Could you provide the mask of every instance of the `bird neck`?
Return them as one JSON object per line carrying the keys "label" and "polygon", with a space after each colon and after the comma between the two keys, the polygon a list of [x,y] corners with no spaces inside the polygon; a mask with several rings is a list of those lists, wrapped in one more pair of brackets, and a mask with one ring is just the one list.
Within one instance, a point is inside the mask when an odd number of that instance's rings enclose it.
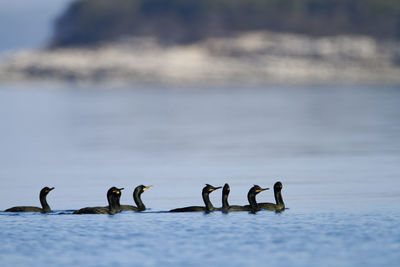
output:
{"label": "bird neck", "polygon": [[229,194],[223,194],[222,197],[222,208],[225,209],[229,209],[230,206],[228,202],[228,198]]}
{"label": "bird neck", "polygon": [[280,189],[278,192],[278,190],[274,192],[275,200],[276,201],[276,205],[280,205],[284,207],[284,204],[281,192]]}
{"label": "bird neck", "polygon": [[133,196],[134,201],[138,209],[141,211],[145,210],[146,208],[141,199],[141,192],[134,191]]}
{"label": "bird neck", "polygon": [[120,211],[120,197],[116,196],[111,196],[108,198],[109,202],[109,211],[112,215],[113,214],[117,212]]}
{"label": "bird neck", "polygon": [[251,211],[254,212],[258,211],[259,209],[258,205],[256,201],[256,195],[251,193],[249,193],[248,196],[248,200],[251,207]]}
{"label": "bird neck", "polygon": [[213,211],[214,209],[214,208],[209,198],[209,193],[207,192],[203,192],[202,194],[203,200],[205,204],[206,211]]}
{"label": "bird neck", "polygon": [[40,196],[40,202],[42,206],[43,211],[46,212],[50,212],[51,210],[50,206],[48,204],[46,199],[46,195],[42,196]]}

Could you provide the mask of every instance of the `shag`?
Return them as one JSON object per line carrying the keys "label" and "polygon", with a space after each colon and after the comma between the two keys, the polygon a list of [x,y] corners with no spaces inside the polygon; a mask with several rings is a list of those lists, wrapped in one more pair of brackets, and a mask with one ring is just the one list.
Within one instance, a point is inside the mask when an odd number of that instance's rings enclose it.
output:
{"label": "shag", "polygon": [[133,196],[134,202],[136,203],[136,207],[131,205],[121,205],[121,210],[137,211],[137,212],[146,210],[146,208],[141,199],[141,194],[148,189],[152,187],[152,185],[148,186],[140,185],[134,189]]}
{"label": "shag", "polygon": [[282,183],[278,181],[274,185],[274,194],[276,203],[258,203],[259,208],[265,209],[266,210],[275,211],[279,212],[284,210],[285,208],[285,204],[284,204],[281,192],[282,188]]}
{"label": "shag", "polygon": [[230,186],[226,183],[223,188],[222,195],[222,208],[218,208],[215,210],[221,210],[222,212],[237,211],[251,211],[251,210],[250,206],[229,205],[228,201],[228,197],[230,192]]}
{"label": "shag", "polygon": [[7,209],[5,212],[39,212],[44,213],[51,212],[51,209],[47,202],[46,197],[48,193],[54,189],[54,187],[51,188],[47,187],[43,187],[45,188],[41,189],[39,197],[40,198],[40,202],[42,206],[42,208],[31,206],[18,206]]}
{"label": "shag", "polygon": [[89,207],[83,208],[79,210],[74,211],[73,214],[113,214],[117,213],[121,211],[120,203],[121,191],[125,188],[120,188],[112,187],[108,190],[107,194],[108,206],[104,207]]}
{"label": "shag", "polygon": [[211,185],[207,184],[206,185],[202,191],[202,197],[205,204],[205,207],[201,206],[192,206],[170,210],[170,212],[196,212],[201,211],[210,212],[215,210],[215,209],[211,202],[209,198],[209,194],[214,191],[222,187],[215,187]]}
{"label": "shag", "polygon": [[256,185],[254,185],[249,191],[247,196],[250,204],[245,206],[246,207],[250,208],[250,212],[255,213],[261,209],[256,201],[256,195],[261,192],[267,190],[269,190],[269,188],[261,188],[260,186]]}

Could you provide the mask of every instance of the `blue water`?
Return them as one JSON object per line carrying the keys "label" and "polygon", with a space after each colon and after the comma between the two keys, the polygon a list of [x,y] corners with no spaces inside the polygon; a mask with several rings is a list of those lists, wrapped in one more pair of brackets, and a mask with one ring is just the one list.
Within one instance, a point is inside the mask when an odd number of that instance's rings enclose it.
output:
{"label": "blue water", "polygon": [[218,266],[225,264],[233,266],[398,266],[400,259],[399,251],[400,247],[400,213],[387,210],[379,212],[326,212],[300,213],[293,211],[288,211],[280,215],[264,212],[253,215],[245,213],[233,213],[225,215],[219,212],[207,215],[201,214],[176,214],[156,213],[105,215],[33,215],[1,216],[1,258],[2,266],[34,265],[75,265],[92,266],[121,265],[142,266],[211,265]]}
{"label": "blue water", "polygon": [[[234,266],[399,266],[400,262],[400,90],[396,87],[296,87],[185,89],[148,87],[120,88],[81,88],[70,85],[0,85],[0,211],[15,205],[39,205],[38,194],[43,185],[56,187],[47,198],[54,212],[47,214],[12,214],[0,212],[0,266],[69,266],[74,265],[97,266],[109,265],[152,266],[219,266],[224,264]],[[246,204],[246,192],[254,184],[271,187],[277,179],[283,182],[283,196],[288,210],[279,214],[263,211],[255,215],[244,212],[225,214],[218,212],[211,213],[170,214],[162,212],[172,208],[202,204],[200,192],[206,182],[218,186],[227,182],[231,185],[230,204]],[[141,196],[149,210],[143,213],[124,212],[116,215],[73,215],[65,210],[106,204],[105,192],[111,186],[125,187],[120,203],[133,205],[132,192],[137,184],[155,185]],[[273,192],[265,191],[257,196],[258,201],[273,201]],[[210,196],[215,206],[220,206],[221,192],[217,191]]]}

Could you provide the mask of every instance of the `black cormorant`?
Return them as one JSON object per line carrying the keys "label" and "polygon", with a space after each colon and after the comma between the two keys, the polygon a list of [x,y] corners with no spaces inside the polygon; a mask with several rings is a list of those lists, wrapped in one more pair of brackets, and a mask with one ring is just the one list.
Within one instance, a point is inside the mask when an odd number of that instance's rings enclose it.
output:
{"label": "black cormorant", "polygon": [[50,188],[48,187],[44,187],[40,192],[39,199],[40,197],[40,202],[42,206],[42,208],[31,206],[19,206],[10,208],[4,211],[7,212],[37,212],[46,213],[51,211],[51,209],[47,202],[46,197],[48,193],[54,189],[54,187]]}
{"label": "black cormorant", "polygon": [[121,210],[138,211],[142,211],[146,210],[146,208],[141,199],[141,194],[148,189],[152,187],[152,185],[148,186],[140,185],[134,189],[133,196],[134,201],[136,204],[136,206],[128,205],[121,205]]}
{"label": "black cormorant", "polygon": [[285,204],[284,204],[281,192],[282,188],[282,183],[278,181],[274,185],[274,194],[276,203],[258,203],[259,208],[272,211],[277,211],[279,212],[284,210],[285,208]]}
{"label": "black cormorant", "polygon": [[205,204],[205,207],[201,206],[192,206],[170,210],[170,212],[194,212],[201,211],[210,212],[215,210],[209,198],[209,194],[214,191],[222,187],[213,187],[212,185],[206,184],[207,185],[203,188],[202,193],[203,200]]}
{"label": "black cormorant", "polygon": [[246,205],[245,207],[248,207],[252,213],[255,213],[261,209],[256,201],[256,195],[261,192],[267,190],[269,190],[269,188],[261,188],[260,186],[256,185],[254,185],[249,191],[247,196],[249,201],[250,205]]}
{"label": "black cormorant", "polygon": [[223,188],[222,195],[222,207],[220,208],[215,209],[217,210],[221,210],[222,212],[237,211],[251,211],[251,209],[249,205],[245,206],[233,205],[229,205],[228,201],[228,197],[230,192],[230,188],[228,184],[226,183]]}
{"label": "black cormorant", "polygon": [[79,210],[74,211],[73,214],[113,214],[117,213],[121,211],[120,203],[121,191],[125,188],[120,188],[112,187],[108,190],[107,194],[108,206],[104,207],[89,207],[83,208]]}

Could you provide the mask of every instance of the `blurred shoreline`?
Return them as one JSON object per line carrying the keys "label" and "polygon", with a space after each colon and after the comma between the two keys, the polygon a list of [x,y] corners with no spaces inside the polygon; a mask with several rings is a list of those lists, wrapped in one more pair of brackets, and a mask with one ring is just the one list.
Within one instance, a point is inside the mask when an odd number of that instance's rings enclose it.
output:
{"label": "blurred shoreline", "polygon": [[194,44],[163,46],[156,42],[154,38],[131,38],[94,47],[69,48],[35,51],[22,51],[7,55],[0,63],[0,82],[25,81],[62,81],[82,83],[114,83],[119,84],[142,83],[157,83],[171,85],[183,85],[248,84],[257,85],[272,84],[295,85],[322,84],[400,84],[400,49],[399,42],[377,40],[370,37],[353,35],[324,37],[311,37],[306,35],[263,32],[245,32],[234,37],[212,38]]}

